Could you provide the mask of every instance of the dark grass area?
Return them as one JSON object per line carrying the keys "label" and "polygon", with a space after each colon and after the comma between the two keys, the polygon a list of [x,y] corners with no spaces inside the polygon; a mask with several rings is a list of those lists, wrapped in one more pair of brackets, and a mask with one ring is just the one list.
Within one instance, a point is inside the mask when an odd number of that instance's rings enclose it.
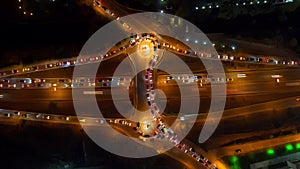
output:
{"label": "dark grass area", "polygon": [[[130,159],[111,154],[99,147],[86,136],[79,126],[72,126],[68,125],[26,121],[20,121],[14,124],[10,123],[3,124],[3,120],[0,125],[1,129],[0,134],[0,158],[1,168],[10,169],[32,169],[55,168],[70,168],[89,167],[93,166],[97,168],[110,169],[114,168],[125,169],[142,169],[140,168],[148,169],[155,168],[168,169],[174,168],[174,169],[183,167],[180,163],[164,155],[161,155],[149,158],[141,159]],[[86,154],[86,159],[84,153],[84,149]]]}

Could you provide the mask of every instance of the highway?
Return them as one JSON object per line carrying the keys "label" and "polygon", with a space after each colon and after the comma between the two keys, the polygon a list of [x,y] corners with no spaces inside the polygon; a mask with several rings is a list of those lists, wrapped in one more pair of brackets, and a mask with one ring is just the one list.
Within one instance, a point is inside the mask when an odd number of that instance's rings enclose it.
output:
{"label": "highway", "polygon": [[[227,87],[232,89],[228,93],[227,105],[220,126],[216,132],[235,131],[236,133],[251,129],[253,125],[257,125],[256,130],[262,129],[266,127],[270,127],[271,123],[265,123],[265,126],[260,123],[271,118],[278,121],[282,116],[278,115],[278,118],[272,116],[272,111],[269,110],[292,107],[298,104],[297,99],[299,95],[299,90],[297,77],[292,75],[300,69],[293,68],[288,69],[266,71],[268,70],[256,71],[227,72],[226,76],[234,79],[227,82]],[[1,89],[1,95],[3,96],[0,103],[2,108],[10,109],[25,110],[35,112],[48,112],[52,114],[74,116],[73,112],[72,93],[71,88],[58,88],[55,92],[53,88],[36,88],[20,89]],[[157,84],[157,88],[162,90],[168,99],[167,105],[165,111],[168,115],[168,112],[178,112],[180,100],[176,99],[178,94],[178,88],[175,84],[175,80],[171,80],[167,83],[164,81],[168,80],[168,75],[159,74]],[[103,113],[104,117],[120,117],[115,109],[111,98],[110,87],[100,87],[95,91],[102,91],[102,94],[97,94],[98,103]],[[205,79],[202,79],[203,85],[200,85],[201,79],[198,79],[197,83],[199,87],[199,92],[202,98],[200,113],[204,114],[202,115],[197,123],[198,129],[201,129],[205,119],[205,113],[209,107],[205,102],[209,103],[209,99],[210,91],[210,83],[204,83]],[[129,93],[127,88],[120,86],[115,87],[123,94]],[[169,125],[173,121],[172,116],[167,115],[166,119]],[[80,89],[84,97],[84,91],[92,91],[90,87]],[[280,82],[278,83],[275,77],[271,75],[280,75]],[[263,113],[265,118],[257,119],[257,115]],[[237,74],[245,74],[247,77],[238,78]],[[188,88],[190,84],[178,81],[178,83],[184,83],[184,86]],[[158,94],[158,99],[164,99],[163,95]],[[290,99],[277,100],[275,99],[283,98],[294,97]],[[203,77],[204,73],[195,74]],[[234,126],[227,125],[234,121]],[[239,124],[240,117],[244,118]],[[222,154],[220,153],[216,158],[221,157]],[[240,130],[235,130],[238,125]],[[217,147],[218,144],[214,144],[213,147]],[[91,95],[86,95],[87,99]],[[242,102],[238,98],[243,98]],[[255,102],[260,103],[253,105]],[[256,98],[260,95],[260,99]],[[244,94],[248,95],[245,98]],[[248,126],[244,124],[247,122]],[[233,89],[237,89],[235,92]],[[275,109],[273,105],[276,105]],[[269,113],[268,117],[266,113]],[[196,140],[197,138],[191,139]]]}
{"label": "highway", "polygon": [[[259,71],[241,72],[227,72],[225,75],[233,80],[227,82],[227,90],[228,98],[240,97],[243,98],[243,94],[255,97],[255,95],[267,95],[272,96],[275,98],[280,97],[295,96],[299,95],[299,86],[300,82],[294,74],[300,73],[300,69],[287,69],[267,71],[263,70]],[[8,106],[15,105],[13,102],[19,103],[15,106],[21,106],[23,101],[25,104],[31,100],[38,101],[43,108],[39,109],[28,105],[28,108],[24,109],[30,111],[46,111],[50,102],[58,104],[63,103],[67,105],[60,109],[60,113],[67,112],[73,112],[71,88],[57,88],[57,91],[54,91],[54,87],[45,88],[41,87],[35,87],[37,88],[13,89],[2,89],[0,93],[2,96],[0,105],[5,106],[2,102],[13,103],[5,105]],[[157,88],[161,89],[167,97],[169,102],[177,101],[178,95],[177,96],[178,90],[175,80],[169,80],[167,84],[167,75],[158,75]],[[199,87],[199,94],[204,99],[210,97],[210,84],[203,82],[201,87],[201,79],[199,79],[197,83]],[[102,87],[95,89],[98,91],[103,91],[103,94],[96,95],[100,101],[107,101],[111,99],[110,94],[110,87]],[[235,99],[233,100],[227,99],[228,102],[226,106],[229,108],[236,107],[241,104],[244,105],[260,102],[253,100],[248,100],[245,97],[246,104]],[[167,106],[166,110],[169,112],[176,112],[176,108],[172,108],[172,105],[179,105],[175,103]],[[121,86],[118,86],[119,90],[125,95],[127,94],[128,90]],[[278,78],[272,78],[272,75],[280,75],[280,82],[275,81]],[[244,74],[247,76],[242,78],[237,78],[237,74]],[[87,90],[92,90],[92,85],[91,87],[83,88],[81,92]],[[62,75],[63,78],[66,74],[57,74],[56,76]],[[188,88],[189,84],[184,85]],[[45,71],[45,73],[41,72],[41,74],[47,74]],[[28,110],[29,107],[34,110]],[[203,106],[201,109],[206,110]],[[260,101],[264,103],[264,100]],[[42,105],[44,101],[44,105]]]}
{"label": "highway", "polygon": [[[129,41],[123,44],[111,48],[108,52],[79,58],[73,58],[8,70],[1,70],[0,93],[0,108],[9,110],[1,110],[0,119],[17,119],[78,125],[80,121],[86,125],[108,127],[103,125],[104,119],[116,130],[128,136],[139,137],[146,139],[145,135],[157,132],[153,137],[164,136],[166,140],[173,144],[174,148],[166,152],[166,154],[182,163],[189,168],[207,168],[216,169],[215,162],[218,166],[222,166],[221,158],[225,156],[234,155],[236,149],[242,149],[243,154],[261,149],[267,146],[273,146],[280,145],[292,140],[298,141],[297,135],[260,141],[255,149],[250,142],[243,145],[234,145],[224,146],[228,141],[224,141],[223,135],[236,134],[266,130],[271,130],[277,127],[274,123],[288,124],[289,117],[284,114],[286,109],[299,107],[300,87],[300,80],[298,74],[300,73],[299,62],[292,60],[277,60],[270,58],[248,56],[242,57],[223,55],[214,56],[200,51],[191,51],[185,46],[172,39],[151,34],[134,36],[134,42]],[[176,76],[172,77],[164,72],[153,70],[157,67],[150,64],[165,61],[158,61],[156,57],[165,57],[163,53],[153,55],[150,60],[142,60],[138,63],[132,62],[130,67],[122,70],[123,74],[118,77],[113,77],[115,69],[128,55],[132,59],[131,55],[139,48],[139,44],[150,39],[158,50],[166,50],[175,54],[188,63],[193,72],[193,76],[182,71],[178,71]],[[190,134],[180,143],[176,134],[168,127],[177,119],[177,115],[180,110],[180,104],[178,83],[185,89],[191,89],[191,84],[195,84],[199,87],[195,92],[199,92],[201,102],[195,126]],[[210,106],[212,85],[217,85],[226,84],[227,101],[221,122],[214,136],[203,145],[198,145],[198,134],[206,121],[213,122],[217,119],[206,119]],[[128,94],[131,102],[137,110],[148,110],[156,123],[156,127],[150,133],[145,133],[143,129],[138,129],[138,133],[132,129],[133,122],[126,121],[114,105],[114,100],[128,105],[121,111],[132,112],[133,108],[126,100]],[[107,16],[120,22],[119,17],[136,11],[126,9],[114,1],[103,0],[101,5],[93,5],[94,9]],[[83,117],[76,117],[73,98],[73,94],[78,94],[81,101],[89,104],[89,100],[96,95],[98,106],[105,119],[94,117],[94,112],[86,111]],[[215,61],[221,58],[227,78],[223,78],[217,73],[209,75],[199,58]],[[146,71],[142,71],[133,79],[128,78],[134,72],[134,68],[141,63],[146,64],[150,62]],[[101,66],[95,78],[88,74],[101,61]],[[121,28],[133,33],[135,27],[131,27],[132,23],[123,23]],[[72,79],[73,70],[75,65],[81,68],[81,74]],[[112,88],[115,93],[119,93],[119,97],[112,99]],[[245,69],[239,69],[237,65],[247,65]],[[185,116],[180,119],[189,122],[189,117]],[[234,136],[231,140],[238,140],[242,136]],[[145,25],[137,25],[143,29],[147,29]],[[195,99],[188,95],[187,101]],[[221,141],[211,141],[218,137]],[[299,125],[296,120],[292,125]],[[111,133],[106,133],[108,138]]]}

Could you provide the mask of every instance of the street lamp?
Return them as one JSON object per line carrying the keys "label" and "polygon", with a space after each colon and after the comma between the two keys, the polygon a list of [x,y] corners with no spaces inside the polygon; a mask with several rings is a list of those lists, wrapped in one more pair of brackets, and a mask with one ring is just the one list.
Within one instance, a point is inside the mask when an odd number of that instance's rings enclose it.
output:
{"label": "street lamp", "polygon": [[231,49],[235,51],[236,50],[236,46],[231,46]]}

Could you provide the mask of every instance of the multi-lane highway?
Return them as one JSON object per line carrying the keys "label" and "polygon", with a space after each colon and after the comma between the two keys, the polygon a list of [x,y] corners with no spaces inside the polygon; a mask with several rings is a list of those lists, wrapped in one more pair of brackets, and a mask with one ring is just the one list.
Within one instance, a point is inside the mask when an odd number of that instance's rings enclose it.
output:
{"label": "multi-lane highway", "polygon": [[[255,114],[264,113],[270,109],[274,109],[272,105],[277,105],[286,108],[292,106],[297,106],[298,102],[293,105],[289,104],[292,100],[276,103],[263,103],[272,100],[299,95],[299,81],[293,73],[298,72],[299,68],[288,68],[290,69],[251,71],[231,72],[227,72],[227,79],[220,79],[215,83],[227,83],[228,89],[228,101],[226,107],[229,109],[225,111],[222,121],[226,124],[226,119],[243,116],[252,117],[248,114]],[[68,87],[56,87],[51,86],[50,87],[39,85],[26,88],[3,88],[1,91],[2,98],[0,103],[2,108],[22,110],[37,112],[47,112],[60,115],[75,116],[73,107],[71,85]],[[210,83],[212,83],[212,77],[208,78],[206,73],[197,73],[192,77],[185,75],[180,75],[172,77],[159,72],[157,80],[157,87],[163,91],[168,101],[165,112],[178,112],[178,106],[180,102],[177,98],[178,88],[176,83],[182,83],[184,87],[189,87],[190,83],[197,83],[201,97],[203,97],[200,112],[205,113],[209,107],[205,102],[209,103],[210,87]],[[110,90],[114,87],[124,94],[128,94],[130,90],[121,85],[111,86],[100,86],[96,88],[97,96],[101,110],[103,110],[105,117],[119,117],[112,102]],[[89,86],[86,82],[87,87],[83,85],[80,91],[84,95],[89,95],[93,86]],[[53,81],[58,84],[59,78],[44,78],[45,82],[37,82],[42,84]],[[204,116],[199,116],[199,127],[204,123]],[[232,128],[225,126],[224,130],[234,130],[234,125]],[[165,99],[158,92],[157,99]],[[167,122],[173,121],[171,115]],[[91,77],[82,77],[86,81]],[[257,105],[251,105],[255,103],[262,103]],[[292,99],[296,101],[297,97]],[[247,107],[241,107],[242,104]],[[119,98],[121,102],[123,98]],[[73,84],[67,81],[68,84]],[[239,107],[234,109],[229,108]],[[237,121],[235,124],[238,125]],[[105,79],[106,77],[101,77]],[[175,80],[177,77],[177,82]]]}
{"label": "multi-lane highway", "polygon": [[[176,147],[165,153],[184,164],[189,168],[221,168],[220,157],[234,154],[236,149],[242,149],[244,153],[257,150],[250,149],[248,145],[223,147],[217,142],[211,144],[210,140],[205,146],[210,151],[205,151],[196,144],[198,135],[191,133],[188,137],[192,142],[186,140],[180,141],[172,130],[167,128],[176,120],[180,107],[180,100],[178,96],[179,91],[178,84],[185,88],[189,89],[192,84],[197,84],[201,103],[195,126],[198,128],[191,131],[198,133],[206,120],[211,121],[216,119],[206,119],[207,112],[210,107],[211,91],[212,85],[227,84],[227,98],[226,109],[216,136],[211,138],[219,138],[221,132],[236,133],[252,130],[273,129],[272,122],[261,123],[265,120],[281,121],[284,123],[286,119],[282,119],[285,109],[299,107],[300,79],[296,75],[300,73],[299,63],[295,60],[288,60],[254,56],[234,56],[225,54],[215,55],[198,51],[194,51],[172,39],[159,37],[154,34],[139,34],[131,37],[125,43],[113,47],[105,53],[98,53],[93,56],[84,56],[39,64],[0,71],[0,108],[9,110],[1,110],[0,115],[1,119],[15,118],[36,121],[71,124],[78,124],[78,121],[87,125],[102,125],[105,119],[116,129],[129,136],[140,136],[142,141],[153,138],[164,137]],[[124,76],[113,77],[115,67],[129,55],[136,51],[145,40],[152,43],[156,50],[166,50],[177,55],[188,64],[193,71],[193,75],[182,72],[172,76],[162,71],[156,71],[155,66],[160,57],[164,58],[164,53],[152,56],[146,70],[133,79],[127,76],[135,71],[130,66],[127,70],[123,70]],[[121,116],[114,105],[111,89],[123,96],[128,95],[135,108],[148,110],[156,124],[152,132],[146,133],[133,122],[122,119],[115,119]],[[120,17],[128,14],[128,10],[113,1],[100,1],[94,0],[93,8],[101,13],[121,23],[121,27],[127,31],[134,33],[134,29],[130,24],[124,23]],[[94,112],[86,112],[83,117],[76,117],[73,105],[72,90],[78,94],[88,103],[90,98],[96,96],[100,108],[105,118],[101,119],[92,116]],[[226,79],[216,74],[209,76],[199,58],[215,61],[221,58],[226,74]],[[88,74],[90,68],[100,62],[102,63],[95,78]],[[75,65],[81,67],[83,73],[72,79],[72,73]],[[132,106],[128,105],[123,111],[132,112]],[[113,98],[120,102],[125,101],[126,97]],[[179,120],[189,121],[189,116],[182,116]],[[283,139],[275,145],[283,144],[290,139]],[[164,110],[161,105],[165,100],[167,104]],[[278,110],[277,117],[273,116],[274,110]],[[262,148],[268,143],[262,143]],[[241,69],[240,65],[247,65]],[[239,137],[232,137],[232,139],[239,139]],[[132,127],[137,127],[135,132]],[[263,118],[257,119],[263,114]],[[164,116],[159,115],[164,112]],[[264,140],[270,142],[274,140]],[[231,123],[236,125],[227,125]]]}

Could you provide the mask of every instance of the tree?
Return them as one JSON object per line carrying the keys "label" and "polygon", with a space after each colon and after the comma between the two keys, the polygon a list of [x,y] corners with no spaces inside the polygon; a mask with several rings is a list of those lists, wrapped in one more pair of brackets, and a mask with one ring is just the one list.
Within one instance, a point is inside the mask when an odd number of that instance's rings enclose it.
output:
{"label": "tree", "polygon": [[298,42],[296,38],[292,38],[291,40],[290,38],[289,45],[291,48],[296,48],[298,44]]}

